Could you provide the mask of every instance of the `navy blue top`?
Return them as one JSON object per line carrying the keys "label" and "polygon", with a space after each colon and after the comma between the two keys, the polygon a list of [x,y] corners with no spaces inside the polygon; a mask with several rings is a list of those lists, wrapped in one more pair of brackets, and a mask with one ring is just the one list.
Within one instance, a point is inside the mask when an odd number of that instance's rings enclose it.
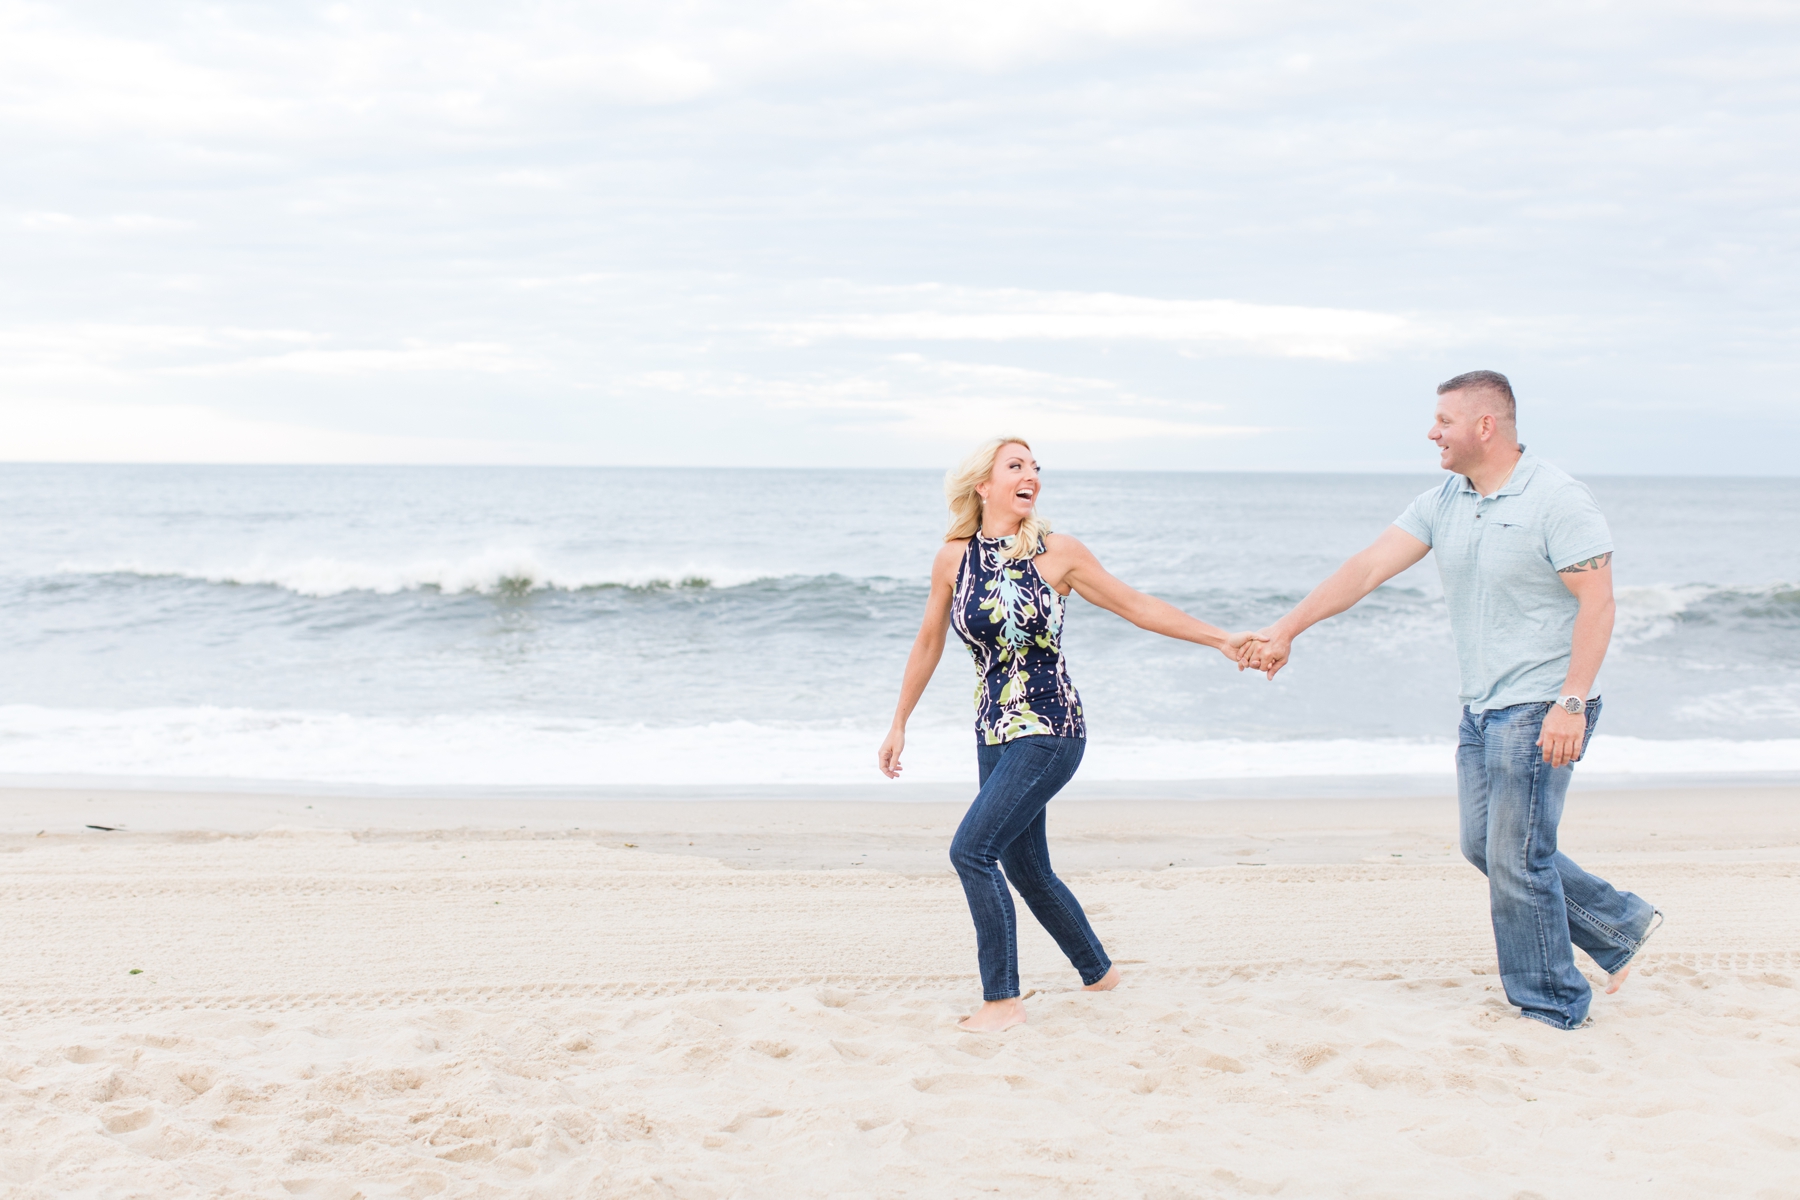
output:
{"label": "navy blue top", "polygon": [[969,648],[980,676],[975,693],[976,729],[987,745],[1001,744],[1017,738],[1041,735],[1086,737],[1080,697],[1070,679],[1060,644],[1065,599],[1041,579],[1033,559],[1003,559],[1012,538],[986,538],[977,533],[969,542],[956,579],[951,614],[956,631]]}

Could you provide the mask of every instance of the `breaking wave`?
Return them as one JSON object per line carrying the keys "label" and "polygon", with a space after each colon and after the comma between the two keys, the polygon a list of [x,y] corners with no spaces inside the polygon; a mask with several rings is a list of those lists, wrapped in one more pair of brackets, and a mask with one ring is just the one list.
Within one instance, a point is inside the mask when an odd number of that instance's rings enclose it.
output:
{"label": "breaking wave", "polygon": [[1614,639],[1616,645],[1636,645],[1667,636],[1683,623],[1765,619],[1783,623],[1800,624],[1800,587],[1787,583],[1775,583],[1757,587],[1726,587],[1703,584],[1623,586],[1616,590],[1617,616]]}
{"label": "breaking wave", "polygon": [[575,591],[604,588],[656,589],[729,587],[789,576],[790,572],[748,569],[690,563],[677,566],[582,567],[547,562],[530,550],[497,549],[455,558],[428,558],[389,563],[321,557],[302,558],[289,561],[260,559],[240,564],[197,568],[129,562],[100,565],[63,564],[56,573],[62,576],[104,576],[186,580],[222,585],[275,587],[305,596],[327,597],[356,592],[389,595],[412,591],[500,595],[552,590]]}

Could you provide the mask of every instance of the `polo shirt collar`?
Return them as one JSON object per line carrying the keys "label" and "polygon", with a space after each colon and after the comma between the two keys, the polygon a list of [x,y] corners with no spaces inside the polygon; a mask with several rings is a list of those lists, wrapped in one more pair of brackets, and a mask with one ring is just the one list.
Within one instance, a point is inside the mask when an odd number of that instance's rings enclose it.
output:
{"label": "polo shirt collar", "polygon": [[1495,495],[1498,496],[1518,494],[1524,490],[1539,465],[1539,460],[1528,452],[1521,444],[1521,455],[1508,481]]}
{"label": "polo shirt collar", "polygon": [[[1539,464],[1538,458],[1527,451],[1523,444],[1520,445],[1521,456],[1515,465],[1514,470],[1506,483],[1494,493],[1494,497],[1519,494],[1525,489]],[[1458,476],[1462,481],[1462,491],[1478,494],[1476,488],[1467,476]]]}

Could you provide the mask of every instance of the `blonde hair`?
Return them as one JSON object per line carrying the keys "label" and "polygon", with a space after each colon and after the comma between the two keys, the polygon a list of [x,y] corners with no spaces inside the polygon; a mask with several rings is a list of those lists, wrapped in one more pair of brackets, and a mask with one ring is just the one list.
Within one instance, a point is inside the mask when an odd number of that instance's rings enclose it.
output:
{"label": "blonde hair", "polygon": [[[990,481],[1000,449],[1015,443],[1031,450],[1029,443],[1022,437],[1006,436],[991,439],[983,443],[945,476],[945,492],[952,519],[945,536],[946,542],[968,539],[978,534],[982,526],[983,502],[976,490],[977,486]],[[1023,519],[1017,535],[1003,557],[1017,560],[1033,557],[1043,548],[1043,538],[1052,531],[1049,521],[1038,514],[1035,509]]]}

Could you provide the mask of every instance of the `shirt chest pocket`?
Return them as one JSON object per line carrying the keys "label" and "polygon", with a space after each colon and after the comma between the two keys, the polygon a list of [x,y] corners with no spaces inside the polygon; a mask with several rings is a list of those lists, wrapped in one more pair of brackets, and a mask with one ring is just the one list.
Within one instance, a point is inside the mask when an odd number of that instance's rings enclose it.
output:
{"label": "shirt chest pocket", "polygon": [[1540,531],[1536,527],[1520,522],[1494,520],[1485,530],[1481,540],[1480,555],[1485,563],[1501,569],[1508,569],[1547,565],[1548,561]]}

